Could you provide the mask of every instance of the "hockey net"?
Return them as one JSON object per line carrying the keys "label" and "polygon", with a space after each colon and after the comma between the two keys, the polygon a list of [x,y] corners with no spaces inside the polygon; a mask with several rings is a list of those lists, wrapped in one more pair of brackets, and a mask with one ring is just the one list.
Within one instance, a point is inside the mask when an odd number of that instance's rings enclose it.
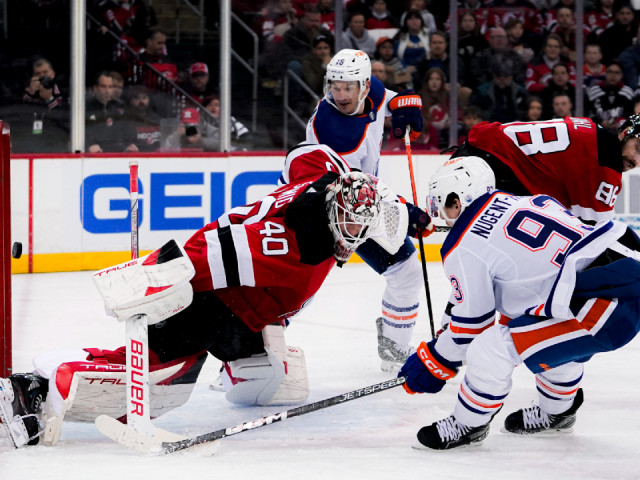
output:
{"label": "hockey net", "polygon": [[12,361],[12,350],[11,345],[12,331],[11,280],[11,217],[10,194],[10,150],[9,129],[8,125],[0,121],[0,220],[0,320],[0,377],[6,377],[11,373]]}

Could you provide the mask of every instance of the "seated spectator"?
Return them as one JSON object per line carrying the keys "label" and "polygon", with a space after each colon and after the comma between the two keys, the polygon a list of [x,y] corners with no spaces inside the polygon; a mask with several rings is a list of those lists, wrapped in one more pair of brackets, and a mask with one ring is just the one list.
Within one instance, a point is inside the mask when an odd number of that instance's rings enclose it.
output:
{"label": "seated spectator", "polygon": [[590,29],[595,38],[597,38],[601,35],[603,31],[613,25],[614,21],[614,14],[613,7],[615,0],[595,0],[594,4],[594,8],[590,9],[585,15],[586,19],[585,23]]}
{"label": "seated spectator", "polygon": [[489,66],[494,62],[505,63],[509,63],[514,81],[519,84],[524,84],[527,71],[526,65],[518,53],[508,47],[506,31],[500,27],[494,27],[489,34],[489,48],[478,52],[471,61],[471,69],[467,86],[479,85],[490,81],[493,76]]}
{"label": "seated spectator", "polygon": [[370,17],[365,21],[365,27],[367,30],[397,28],[398,26],[398,20],[389,13],[386,0],[374,0],[371,5]]}
{"label": "seated spectator", "polygon": [[635,15],[629,3],[621,2],[618,4],[614,4],[615,18],[614,24],[608,28],[600,35],[599,42],[602,47],[603,59],[604,63],[608,65],[610,61],[617,58],[624,49],[632,45],[638,30],[638,26],[635,20]]}
{"label": "seated spectator", "polygon": [[[178,67],[166,53],[166,45],[167,37],[163,30],[158,27],[154,27],[149,29],[145,39],[144,48],[139,58],[153,67],[166,79],[175,82],[178,78]],[[154,74],[147,74],[144,78],[143,82],[150,88],[154,89],[160,87],[162,83],[161,79],[156,78]]]}
{"label": "seated spectator", "polygon": [[551,71],[554,66],[559,63],[565,63],[569,68],[571,82],[575,84],[575,69],[574,64],[569,61],[569,59],[561,55],[562,45],[562,40],[557,34],[549,34],[545,40],[542,52],[534,57],[527,69],[525,87],[530,93],[539,94],[548,84],[551,78]]}
{"label": "seated spectator", "polygon": [[146,4],[143,0],[112,0],[99,2],[98,7],[104,20],[103,29],[109,29],[117,35],[132,49],[137,52],[143,48],[145,33],[149,27],[157,25],[156,15],[154,9]]}
{"label": "seated spectator", "polygon": [[281,42],[286,31],[290,29],[297,21],[296,11],[291,0],[269,0],[261,11],[254,24],[254,28],[260,37],[260,42],[261,48],[264,48],[265,44],[270,42],[279,43]]}
{"label": "seated spectator", "polygon": [[493,62],[491,66],[491,70],[493,76],[492,80],[481,85],[471,95],[469,99],[469,104],[477,106],[482,110],[482,116],[488,120],[494,122],[506,123],[514,121],[522,117],[524,108],[527,100],[527,93],[523,86],[519,85],[513,81],[513,72],[510,66],[504,63]]}
{"label": "seated spectator", "polygon": [[169,151],[195,152],[208,151],[215,151],[219,150],[219,131],[215,131],[214,127],[207,123],[202,121],[200,113],[197,108],[184,108],[180,115],[180,123],[176,131],[169,135],[162,150]]}
{"label": "seated spectator", "polygon": [[633,90],[628,86],[624,85],[622,80],[623,76],[622,64],[617,60],[613,60],[607,67],[605,71],[605,80],[599,84],[594,85],[587,90],[588,101],[586,110],[589,112],[589,116],[597,123],[610,130],[615,131],[633,111]]}
{"label": "seated spectator", "polygon": [[555,93],[552,102],[552,107],[553,113],[551,118],[562,118],[573,115],[573,101],[571,97],[565,92],[559,92],[561,91]]}
{"label": "seated spectator", "polygon": [[[422,87],[422,83],[426,73],[430,68],[439,67],[445,74],[447,79],[447,83],[450,83],[449,73],[450,71],[450,57],[448,53],[446,34],[442,32],[435,32],[430,35],[429,52],[429,56],[423,56],[415,65],[415,71],[412,76],[414,89],[418,90]],[[466,86],[468,84],[467,75],[463,60],[458,56],[457,62],[458,86],[462,85]]]}
{"label": "seated spectator", "polygon": [[389,83],[395,87],[390,89],[397,91],[402,91],[413,87],[411,75],[405,68],[394,52],[394,41],[387,37],[380,37],[376,44],[376,51],[374,58],[384,64]]}
{"label": "seated spectator", "polygon": [[[575,61],[576,53],[575,51],[576,45],[575,41],[576,37],[576,21],[574,12],[572,8],[565,6],[559,6],[556,10],[556,21],[549,27],[549,32],[557,34],[562,40],[563,47],[561,53],[571,61]],[[588,37],[590,33],[588,26],[584,24],[583,29],[583,33],[584,39]]]}
{"label": "seated spectator", "polygon": [[331,33],[334,38],[335,36],[335,21],[334,0],[319,0],[316,6],[321,15],[321,28]]}
{"label": "seated spectator", "polygon": [[134,132],[135,138],[134,142],[140,152],[153,152],[159,150],[161,146],[161,124],[163,117],[161,113],[161,109],[155,105],[147,88],[141,85],[134,85],[127,90],[126,97],[128,100],[128,107],[125,115],[125,119],[130,129]]}
{"label": "seated spectator", "polygon": [[480,33],[479,25],[475,15],[470,11],[463,13],[459,20],[458,52],[464,63],[466,72],[470,71],[472,58],[479,52],[489,47],[488,43],[484,36]]}
{"label": "seated spectator", "polygon": [[535,96],[531,96],[526,104],[524,117],[522,119],[525,121],[531,121],[529,122],[539,121],[543,119],[543,106],[542,101],[539,97]]}
{"label": "seated spectator", "polygon": [[409,72],[413,73],[415,70],[413,67],[420,58],[428,57],[429,51],[429,44],[430,42],[428,29],[425,27],[423,18],[418,10],[409,10],[399,31],[394,38],[394,49],[397,56],[402,62]]}
{"label": "seated spectator", "polygon": [[435,32],[438,28],[434,16],[427,8],[427,0],[411,0],[409,3],[409,9],[403,13],[400,19],[400,25],[404,25],[407,16],[409,11],[414,10],[418,11],[422,17],[424,26],[427,30],[429,34]]}
{"label": "seated spectator", "polygon": [[585,90],[595,84],[604,80],[606,67],[601,63],[602,57],[602,53],[600,45],[593,43],[588,43],[585,48],[583,71],[583,82]]}
{"label": "seated spectator", "polygon": [[320,97],[324,96],[323,89],[324,79],[326,72],[326,68],[333,55],[333,46],[331,40],[324,35],[320,35],[313,41],[313,50],[302,58],[302,77],[306,84]]}
{"label": "seated spectator", "polygon": [[197,62],[192,64],[191,64],[188,70],[188,77],[187,82],[184,86],[185,91],[197,101],[201,104],[204,98],[211,95],[216,94],[216,89],[214,85],[210,84],[210,79],[209,70],[207,64],[202,62]]}
{"label": "seated spectator", "polygon": [[623,66],[624,77],[623,80],[626,85],[635,90],[640,87],[640,30],[639,28],[634,45],[625,48],[620,54],[619,59]]}
{"label": "seated spectator", "polygon": [[574,99],[576,94],[575,87],[570,84],[568,67],[564,63],[559,63],[552,68],[552,77],[549,83],[542,91],[540,95],[543,106],[543,119],[551,119],[553,115],[553,99],[557,93],[565,93]]}
{"label": "seated spectator", "polygon": [[[446,79],[443,71],[439,68],[435,67],[427,71],[425,81],[419,93],[422,99],[424,115],[429,119],[431,123],[437,130],[440,137],[440,146],[444,147],[448,146],[450,123],[451,125],[450,112],[449,92],[446,86]],[[458,122],[458,117],[453,121]]]}
{"label": "seated spectator", "polygon": [[344,47],[363,51],[372,58],[376,50],[375,45],[376,41],[365,28],[365,15],[360,13],[355,13],[350,16],[347,28],[344,31],[342,35],[342,39]]}
{"label": "seated spectator", "polygon": [[135,141],[135,133],[127,127],[119,110],[112,101],[113,80],[109,71],[102,71],[97,76],[92,89],[92,95],[87,99],[85,116],[86,122],[86,136],[85,143],[87,147],[87,152],[93,153],[108,152],[120,152],[124,151],[133,152],[138,151]]}
{"label": "seated spectator", "polygon": [[69,102],[66,89],[60,82],[60,78],[56,73],[50,61],[44,58],[38,58],[31,64],[32,68],[22,95],[22,101],[17,103],[11,102],[11,108],[3,113],[3,119],[11,125],[11,135],[12,151],[17,153],[64,152],[69,151],[69,137],[70,131]]}
{"label": "seated spectator", "polygon": [[385,87],[390,90],[397,91],[397,87],[393,82],[393,78],[388,75],[385,66],[381,61],[377,60],[373,60],[371,63],[371,68],[372,76],[376,78],[382,82]]}
{"label": "seated spectator", "polygon": [[[214,95],[205,99],[203,104],[205,108],[211,115],[203,115],[203,122],[207,124],[213,128],[213,133],[211,135],[218,139],[219,143],[219,133],[220,125],[219,121],[220,115],[220,101],[218,97]],[[230,119],[232,150],[236,150],[239,149],[241,145],[249,143],[251,139],[250,131],[232,115]]]}
{"label": "seated spectator", "polygon": [[286,70],[290,69],[301,77],[302,73],[301,63],[304,56],[313,50],[313,42],[320,34],[329,38],[333,38],[329,31],[321,28],[321,14],[315,6],[309,6],[295,26],[286,31],[281,43],[269,42],[260,58],[261,66],[267,77],[274,79],[281,79]]}
{"label": "seated spectator", "polygon": [[474,126],[484,121],[481,110],[478,106],[470,105],[464,108],[463,113],[462,127],[459,131],[458,136],[458,140],[457,145],[460,146],[467,138],[470,130]]}
{"label": "seated spectator", "polygon": [[522,20],[512,17],[506,23],[504,27],[507,36],[508,48],[516,52],[522,58],[523,62],[528,63],[530,62],[534,55],[534,49],[524,40],[524,28]]}

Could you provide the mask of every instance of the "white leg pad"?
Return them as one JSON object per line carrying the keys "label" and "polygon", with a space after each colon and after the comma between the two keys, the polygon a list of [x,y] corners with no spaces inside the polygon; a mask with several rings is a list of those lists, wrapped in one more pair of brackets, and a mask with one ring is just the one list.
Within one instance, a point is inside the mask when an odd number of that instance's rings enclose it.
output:
{"label": "white leg pad", "polygon": [[266,353],[226,363],[222,376],[222,382],[227,392],[226,399],[233,403],[247,405],[282,405],[298,403],[305,400],[309,393],[308,378],[304,353],[300,348],[286,346],[284,339],[284,327],[277,325],[269,325],[262,331]]}

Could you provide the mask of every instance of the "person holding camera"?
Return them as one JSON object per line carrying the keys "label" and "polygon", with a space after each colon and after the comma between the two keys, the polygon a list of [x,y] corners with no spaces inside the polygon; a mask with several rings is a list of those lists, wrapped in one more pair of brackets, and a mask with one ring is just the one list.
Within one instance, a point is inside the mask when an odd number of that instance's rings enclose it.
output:
{"label": "person holding camera", "polygon": [[171,134],[166,141],[167,147],[171,150],[189,151],[193,152],[204,151],[218,151],[219,137],[216,132],[210,124],[201,121],[201,116],[199,111],[194,108],[186,108],[181,111],[180,118],[180,123],[176,131]]}
{"label": "person holding camera", "polygon": [[22,93],[22,101],[14,105],[11,110],[5,114],[4,120],[10,122],[12,126],[12,137],[13,151],[17,153],[56,152],[64,152],[69,150],[69,107],[68,96],[62,93],[62,89],[58,83],[58,79],[50,61],[40,56],[33,61],[31,74],[27,77],[25,87]]}
{"label": "person holding camera", "polygon": [[53,109],[62,105],[64,100],[55,79],[56,75],[51,62],[44,58],[39,58],[33,64],[33,72],[29,82],[24,91],[23,100],[28,103],[32,103],[40,105],[46,105],[49,109]]}

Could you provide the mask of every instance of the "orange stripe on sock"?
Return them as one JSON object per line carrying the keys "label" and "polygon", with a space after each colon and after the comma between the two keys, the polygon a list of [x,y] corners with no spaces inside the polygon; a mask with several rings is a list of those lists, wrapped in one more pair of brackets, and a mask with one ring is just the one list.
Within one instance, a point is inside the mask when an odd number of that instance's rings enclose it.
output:
{"label": "orange stripe on sock", "polygon": [[537,383],[546,390],[559,395],[571,395],[575,393],[579,388],[580,387],[576,387],[574,390],[568,391],[561,391],[550,387],[536,378]]}
{"label": "orange stripe on sock", "polygon": [[470,396],[465,390],[462,384],[460,390],[464,397],[468,399],[469,401],[478,406],[485,408],[493,408],[491,409],[499,408],[502,404],[503,403],[491,404],[486,404],[478,401]]}
{"label": "orange stripe on sock", "polygon": [[411,320],[417,318],[418,312],[416,312],[413,314],[406,316],[400,316],[392,314],[386,311],[382,310],[382,314],[385,316],[394,320],[404,321]]}

